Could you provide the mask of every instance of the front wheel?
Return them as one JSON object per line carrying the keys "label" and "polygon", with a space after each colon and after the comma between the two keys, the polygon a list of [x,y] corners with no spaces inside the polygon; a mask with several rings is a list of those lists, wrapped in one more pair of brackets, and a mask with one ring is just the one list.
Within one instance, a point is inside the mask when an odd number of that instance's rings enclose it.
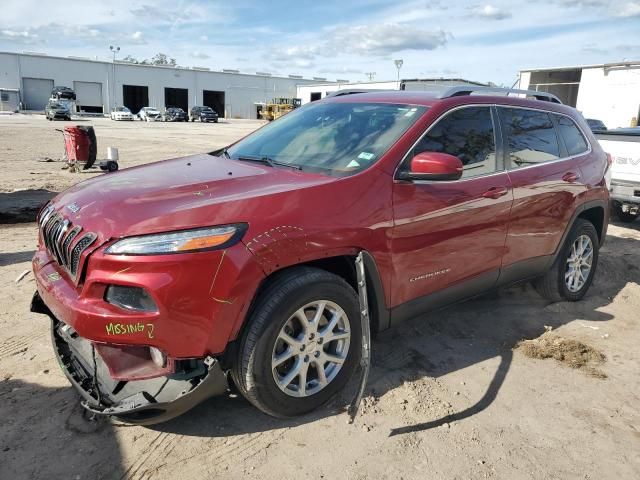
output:
{"label": "front wheel", "polygon": [[566,301],[577,301],[583,298],[592,283],[597,266],[599,251],[599,240],[597,232],[593,224],[585,219],[578,218],[572,227],[551,269],[533,284],[540,295],[553,302]]}
{"label": "front wheel", "polygon": [[361,353],[361,329],[358,298],[353,288],[339,276],[315,268],[299,267],[278,274],[261,295],[251,313],[239,349],[238,356],[231,370],[232,379],[242,394],[254,405],[267,414],[278,417],[290,417],[305,414],[320,407],[343,388],[356,369]]}

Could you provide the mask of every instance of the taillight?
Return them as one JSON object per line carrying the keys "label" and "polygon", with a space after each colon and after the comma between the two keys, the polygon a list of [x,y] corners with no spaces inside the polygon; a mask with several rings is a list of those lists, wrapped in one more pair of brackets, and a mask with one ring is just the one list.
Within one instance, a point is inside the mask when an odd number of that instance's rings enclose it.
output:
{"label": "taillight", "polygon": [[613,159],[611,154],[610,153],[606,153],[607,165],[607,169],[610,168],[613,162]]}

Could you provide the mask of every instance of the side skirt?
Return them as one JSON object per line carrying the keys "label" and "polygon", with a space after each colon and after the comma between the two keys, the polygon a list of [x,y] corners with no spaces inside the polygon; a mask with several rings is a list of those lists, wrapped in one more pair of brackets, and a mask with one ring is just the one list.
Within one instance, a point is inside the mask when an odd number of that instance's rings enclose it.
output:
{"label": "side skirt", "polygon": [[553,263],[554,255],[549,255],[524,260],[508,266],[502,269],[484,273],[476,276],[463,282],[392,308],[390,313],[392,327],[404,321],[431,311],[469,300],[496,289],[521,282],[531,280],[546,272]]}
{"label": "side skirt", "polygon": [[394,326],[401,322],[418,316],[426,312],[440,308],[478,296],[490,290],[495,286],[498,279],[500,270],[494,270],[476,276],[460,283],[436,292],[415,299],[395,307],[391,309],[391,326]]}

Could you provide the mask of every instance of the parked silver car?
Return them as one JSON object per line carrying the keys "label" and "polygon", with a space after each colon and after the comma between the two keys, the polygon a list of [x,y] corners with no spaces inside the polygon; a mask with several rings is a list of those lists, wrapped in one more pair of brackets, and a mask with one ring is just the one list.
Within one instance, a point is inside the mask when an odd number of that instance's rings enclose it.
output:
{"label": "parked silver car", "polygon": [[152,121],[162,121],[162,116],[160,111],[152,107],[143,107],[138,113],[137,115],[141,120],[149,122]]}

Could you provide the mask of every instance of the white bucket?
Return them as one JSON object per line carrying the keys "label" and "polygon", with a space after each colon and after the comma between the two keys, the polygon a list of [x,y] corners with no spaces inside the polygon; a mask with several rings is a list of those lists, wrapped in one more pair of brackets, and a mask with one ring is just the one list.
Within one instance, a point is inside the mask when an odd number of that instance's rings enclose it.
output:
{"label": "white bucket", "polygon": [[108,147],[107,150],[107,160],[118,161],[119,159],[118,149],[114,147]]}

